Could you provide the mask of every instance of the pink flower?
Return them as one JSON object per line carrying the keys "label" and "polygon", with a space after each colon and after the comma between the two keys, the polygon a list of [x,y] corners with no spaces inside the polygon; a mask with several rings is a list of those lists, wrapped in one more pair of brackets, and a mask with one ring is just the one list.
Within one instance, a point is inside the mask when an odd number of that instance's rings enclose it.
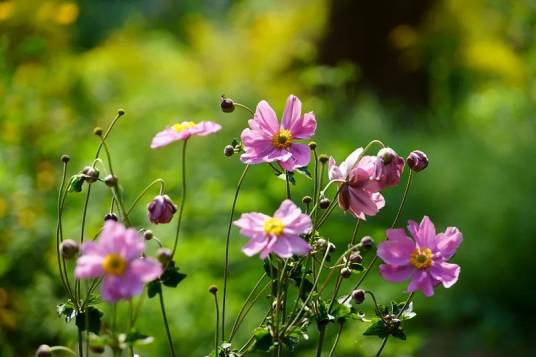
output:
{"label": "pink flower", "polygon": [[379,175],[378,180],[382,190],[388,187],[396,186],[400,182],[400,178],[404,167],[405,160],[396,153],[393,149],[389,148],[384,148],[378,152],[377,157],[381,159],[376,162],[379,166]]}
{"label": "pink flower", "polygon": [[128,299],[141,293],[145,284],[159,277],[163,272],[161,264],[151,258],[142,258],[145,246],[144,240],[135,229],[127,228],[122,224],[111,220],[105,222],[104,227],[97,241],[84,242],[81,247],[81,254],[77,261],[75,272],[76,277],[80,279],[104,277],[101,291],[103,299],[110,302],[115,302],[121,299]]}
{"label": "pink flower", "polygon": [[380,267],[380,272],[384,279],[393,282],[400,282],[411,277],[411,281],[407,289],[408,292],[421,291],[428,297],[433,295],[433,288],[440,284],[447,288],[451,287],[458,279],[460,271],[460,266],[447,262],[455,253],[463,239],[462,233],[456,227],[448,227],[445,232],[436,234],[435,227],[426,215],[419,224],[413,221],[409,221],[408,229],[414,239],[408,237],[403,228],[395,229],[387,229],[386,234],[388,239],[379,245],[377,255],[385,262]]}
{"label": "pink flower", "polygon": [[182,122],[174,125],[156,134],[152,141],[151,146],[153,149],[165,146],[175,141],[186,140],[192,136],[205,136],[216,132],[221,129],[221,125],[211,121],[204,121],[197,123],[191,121],[187,122]]}
{"label": "pink flower", "polygon": [[290,172],[297,168],[307,166],[310,160],[310,150],[306,144],[295,142],[301,139],[307,139],[314,135],[316,128],[316,121],[312,111],[301,116],[301,103],[297,96],[290,95],[287,100],[281,123],[281,126],[274,111],[266,101],[261,101],[257,106],[254,118],[249,120],[249,128],[243,130],[241,137],[245,152],[241,157],[241,162],[249,164],[258,164],[264,162],[278,162],[282,168]]}
{"label": "pink flower", "polygon": [[173,217],[174,213],[177,211],[177,207],[167,195],[156,195],[153,199],[148,206],[148,217],[151,222],[156,224],[163,223],[169,223]]}
{"label": "pink flower", "polygon": [[287,199],[280,206],[275,213],[273,217],[260,213],[255,212],[242,214],[240,218],[233,223],[241,229],[240,233],[251,238],[249,242],[241,249],[247,256],[252,256],[260,252],[261,259],[265,259],[272,252],[283,258],[288,258],[295,254],[298,255],[307,255],[310,251],[312,247],[299,235],[311,232],[312,224],[310,217],[302,212],[293,202]]}
{"label": "pink flower", "polygon": [[381,175],[380,166],[377,162],[382,160],[373,156],[364,156],[357,162],[360,156],[363,152],[363,148],[358,148],[352,153],[338,166],[333,158],[330,158],[328,165],[329,170],[328,173],[330,180],[342,181],[339,192],[338,199],[339,205],[343,210],[348,211],[356,217],[365,220],[367,215],[372,216],[376,214],[385,205],[385,201],[382,195],[378,192],[382,187],[379,181]]}

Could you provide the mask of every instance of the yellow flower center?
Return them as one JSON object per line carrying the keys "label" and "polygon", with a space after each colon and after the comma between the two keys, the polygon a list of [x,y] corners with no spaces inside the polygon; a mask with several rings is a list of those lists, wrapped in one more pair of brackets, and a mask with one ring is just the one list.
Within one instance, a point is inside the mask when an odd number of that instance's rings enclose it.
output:
{"label": "yellow flower center", "polygon": [[121,256],[117,254],[114,253],[107,255],[104,259],[102,263],[102,268],[107,274],[120,276],[124,274],[126,267],[126,260]]}
{"label": "yellow flower center", "polygon": [[196,123],[191,121],[187,122],[186,122],[175,124],[173,127],[173,128],[176,132],[180,132],[184,130],[192,127],[196,125]]}
{"label": "yellow flower center", "polygon": [[269,218],[264,224],[264,230],[266,233],[271,234],[278,236],[281,234],[284,228],[284,223],[280,220],[276,218]]}
{"label": "yellow flower center", "polygon": [[432,263],[432,251],[428,248],[416,248],[414,252],[413,252],[411,256],[410,261],[412,265],[419,269],[425,269],[429,267]]}
{"label": "yellow flower center", "polygon": [[275,134],[272,138],[272,143],[273,147],[280,149],[285,149],[289,147],[292,142],[293,136],[292,138],[292,133],[288,130],[284,129],[280,129],[277,134]]}

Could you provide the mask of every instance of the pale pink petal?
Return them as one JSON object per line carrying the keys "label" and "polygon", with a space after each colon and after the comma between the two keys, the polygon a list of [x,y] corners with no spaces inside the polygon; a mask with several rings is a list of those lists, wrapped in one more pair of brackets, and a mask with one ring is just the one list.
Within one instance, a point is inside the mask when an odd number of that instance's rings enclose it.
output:
{"label": "pale pink petal", "polygon": [[103,253],[97,241],[85,241],[80,247],[80,255],[102,255]]}
{"label": "pale pink petal", "polygon": [[274,213],[274,217],[282,220],[284,224],[288,224],[298,218],[302,213],[299,207],[294,204],[291,200],[285,199]]}
{"label": "pale pink petal", "polygon": [[460,265],[444,262],[434,262],[429,269],[431,276],[436,280],[441,282],[445,288],[449,288],[457,282],[459,276],[460,270]]}
{"label": "pale pink petal", "polygon": [[181,140],[181,136],[172,128],[166,128],[166,129],[156,134],[154,138],[152,140],[150,147],[154,149],[162,147],[167,145],[175,141],[180,140]]}
{"label": "pale pink petal", "polygon": [[416,242],[419,247],[430,248],[433,250],[435,247],[435,243],[436,233],[435,228],[432,222],[428,216],[424,216],[419,226],[418,231],[416,236],[414,236]]}
{"label": "pale pink petal", "polygon": [[121,299],[129,299],[134,296],[138,295],[143,291],[144,285],[140,278],[127,270],[123,276],[106,276],[104,279],[101,290],[102,298],[107,301],[114,303]]}
{"label": "pale pink petal", "polygon": [[409,264],[411,256],[415,249],[415,243],[405,235],[404,229],[389,229],[385,231],[388,239],[379,244],[377,251],[377,255],[386,263],[391,265],[402,266]]}
{"label": "pale pink petal", "polygon": [[343,174],[339,167],[338,165],[337,167],[335,160],[331,156],[328,162],[328,176],[330,180],[345,180],[346,178]]}
{"label": "pale pink petal", "polygon": [[357,167],[356,163],[359,157],[363,152],[363,148],[360,147],[355,150],[340,164],[339,168],[344,179],[348,178],[348,177],[350,173],[353,168]]}
{"label": "pale pink petal", "polygon": [[289,150],[292,155],[288,160],[284,161],[279,161],[282,168],[288,171],[293,171],[298,168],[307,166],[310,161],[310,151],[309,147],[305,144],[296,144],[294,143],[290,145]]}
{"label": "pale pink petal", "polygon": [[404,281],[414,273],[416,269],[412,265],[397,266],[385,264],[381,264],[380,267],[380,273],[383,278],[388,281],[398,283]]}
{"label": "pale pink petal", "polygon": [[267,215],[260,213],[253,212],[249,213],[242,214],[240,218],[232,223],[241,229],[240,233],[245,236],[257,239],[265,235],[264,228],[264,224],[270,217]]}
{"label": "pale pink petal", "polygon": [[264,162],[285,161],[290,160],[292,157],[292,153],[284,149],[272,148],[272,150],[266,155],[262,158]]}
{"label": "pale pink petal", "polygon": [[420,290],[425,296],[429,297],[434,294],[433,288],[434,284],[434,279],[430,276],[428,272],[424,270],[417,270],[413,275],[410,283],[407,289],[407,292],[414,292]]}
{"label": "pale pink petal", "polygon": [[282,235],[278,238],[279,240],[284,239],[286,239],[288,243],[291,247],[292,253],[296,255],[304,255],[308,254],[311,250],[312,249],[311,247],[305,240],[294,235],[289,235],[283,234],[285,235]]}
{"label": "pale pink petal", "polygon": [[445,232],[437,235],[436,240],[436,249],[441,253],[444,258],[448,260],[453,256],[460,245],[463,239],[463,235],[457,228],[453,227],[448,227]]}
{"label": "pale pink petal", "polygon": [[307,139],[311,137],[315,134],[317,123],[313,112],[308,112],[302,116],[295,122],[290,130],[294,138],[299,139]]}
{"label": "pale pink petal", "polygon": [[242,250],[246,255],[251,256],[252,256],[258,253],[265,248],[265,247],[268,242],[267,240],[261,240],[263,241],[252,239],[244,246],[243,246]]}
{"label": "pale pink petal", "polygon": [[[287,100],[282,118],[282,128],[287,129],[292,129],[296,121],[300,120],[301,112],[301,102],[298,97],[294,96],[295,95],[290,95]],[[294,134],[293,132],[293,136],[296,137]]]}
{"label": "pale pink petal", "polygon": [[79,279],[101,277],[104,273],[102,266],[103,256],[97,255],[81,255],[77,260],[75,271],[75,276]]}
{"label": "pale pink petal", "polygon": [[292,256],[293,254],[292,246],[288,240],[282,237],[278,237],[280,238],[276,238],[275,242],[271,248],[271,251],[277,255],[282,258],[288,258]]}
{"label": "pale pink petal", "polygon": [[194,126],[190,128],[184,129],[187,130],[191,135],[202,136],[206,136],[212,134],[221,130],[221,125],[217,123],[210,121],[201,121]]}
{"label": "pale pink petal", "polygon": [[135,260],[130,263],[129,268],[133,274],[134,274],[145,283],[152,281],[159,277],[163,273],[163,269],[161,264],[157,260],[150,258],[141,258]]}
{"label": "pale pink petal", "polygon": [[269,135],[275,135],[279,130],[279,125],[277,117],[275,112],[268,103],[264,99],[258,103],[253,120],[255,121],[259,128]]}

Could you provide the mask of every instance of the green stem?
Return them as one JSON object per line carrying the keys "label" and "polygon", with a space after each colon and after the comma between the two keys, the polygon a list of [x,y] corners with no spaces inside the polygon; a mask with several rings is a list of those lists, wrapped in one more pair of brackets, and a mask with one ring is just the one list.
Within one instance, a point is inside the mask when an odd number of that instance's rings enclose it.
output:
{"label": "green stem", "polygon": [[246,110],[252,115],[254,116],[255,114],[253,110],[245,105],[235,102],[234,101],[234,105],[237,107],[239,107]]}
{"label": "green stem", "polygon": [[82,331],[81,327],[78,327],[78,344],[79,356],[82,357],[83,357],[83,344]]}
{"label": "green stem", "polygon": [[223,280],[224,278],[223,289],[222,314],[222,327],[221,325],[222,333],[221,335],[223,339],[225,335],[225,325],[226,305],[226,301],[228,278],[229,249],[230,241],[230,237],[233,219],[237,201],[239,195],[240,189],[249,167],[249,165],[246,165],[239,179],[235,193],[232,205],[229,222],[228,223],[226,239],[225,257],[224,268],[224,273]]}
{"label": "green stem", "polygon": [[166,314],[163,297],[162,289],[160,289],[159,293],[158,291],[160,305],[164,324],[168,341],[170,350],[172,357],[176,356],[170,331]]}
{"label": "green stem", "polygon": [[324,324],[320,329],[319,339],[316,351],[316,357],[320,357],[322,353],[323,343],[325,335],[325,330],[326,326]]}
{"label": "green stem", "polygon": [[384,338],[379,350],[378,351],[376,355],[376,357],[379,357],[381,354],[387,342],[389,335]]}
{"label": "green stem", "polygon": [[327,357],[331,357],[333,356],[337,346],[344,326],[344,322],[340,322],[339,324],[339,328],[333,345],[329,353],[329,356]]}
{"label": "green stem", "polygon": [[50,351],[53,352],[60,351],[69,353],[73,355],[73,356],[77,356],[75,352],[69,348],[68,348],[64,346],[52,346],[51,348],[50,346]]}
{"label": "green stem", "polygon": [[146,186],[135,199],[131,206],[127,211],[127,215],[129,215],[134,208],[141,199],[147,192],[151,187],[158,183],[160,184],[160,196],[164,191],[165,185],[163,180],[159,178],[160,179],[156,179]]}
{"label": "green stem", "polygon": [[213,295],[214,295],[215,311],[215,334],[214,347],[216,355],[218,355],[218,351],[219,333],[219,307],[218,303],[217,292],[214,292]]}
{"label": "green stem", "polygon": [[290,188],[289,173],[286,169],[285,171],[285,175],[286,187],[286,193],[287,199],[291,200],[291,192]]}
{"label": "green stem", "polygon": [[182,151],[182,194],[179,211],[178,216],[175,238],[172,251],[171,259],[172,261],[176,251],[178,242],[182,220],[183,215],[187,189],[186,182],[186,149],[188,140],[184,140]]}

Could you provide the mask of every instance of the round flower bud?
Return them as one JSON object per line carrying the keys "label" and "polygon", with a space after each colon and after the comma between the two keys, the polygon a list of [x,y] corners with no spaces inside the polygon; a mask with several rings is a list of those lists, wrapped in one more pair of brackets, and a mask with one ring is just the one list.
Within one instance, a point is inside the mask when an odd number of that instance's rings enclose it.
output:
{"label": "round flower bud", "polygon": [[323,164],[326,164],[324,163],[328,162],[329,158],[327,155],[323,154],[322,153],[319,157],[319,161]]}
{"label": "round flower bud", "polygon": [[319,205],[321,209],[326,209],[328,208],[330,204],[330,200],[326,197],[320,198]]}
{"label": "round flower bud", "polygon": [[369,236],[366,236],[362,238],[360,242],[360,246],[364,249],[367,250],[373,247],[374,243],[374,242],[373,238]]}
{"label": "round flower bud", "polygon": [[172,220],[173,216],[177,210],[176,206],[167,195],[159,195],[155,196],[148,206],[148,217],[150,221],[155,224],[164,223],[168,223]]}
{"label": "round flower bud", "polygon": [[306,197],[305,195],[302,199],[302,202],[305,204],[310,204],[312,201],[312,197],[306,195]]}
{"label": "round flower bud", "polygon": [[146,241],[147,241],[151,240],[154,236],[153,232],[150,230],[146,230],[143,232],[143,236]]}
{"label": "round flower bud", "polygon": [[336,248],[335,244],[334,244],[330,242],[328,246],[329,252],[333,252],[337,249]]}
{"label": "round flower bud", "polygon": [[124,115],[125,113],[124,109],[118,109],[117,114],[120,116]]}
{"label": "round flower bud", "polygon": [[321,238],[319,238],[316,242],[317,247],[322,249],[326,247],[327,241],[325,239]]}
{"label": "round flower bud", "polygon": [[161,264],[165,265],[166,264],[170,261],[172,257],[172,253],[169,249],[165,248],[159,248],[157,252],[157,258]]}
{"label": "round flower bud", "polygon": [[362,304],[365,299],[365,291],[362,289],[355,289],[357,290],[353,290],[351,294],[352,300],[357,304]]}
{"label": "round flower bud", "polygon": [[103,129],[100,127],[95,127],[93,131],[94,135],[101,137],[103,133]]}
{"label": "round flower bud", "polygon": [[86,166],[82,171],[82,172],[85,176],[84,177],[85,181],[89,183],[93,183],[93,182],[97,181],[97,180],[99,176],[99,171],[95,168],[91,166]]}
{"label": "round flower bud", "polygon": [[357,251],[355,252],[353,252],[349,257],[349,261],[352,263],[357,263],[357,264],[361,263],[363,259],[359,252]]}
{"label": "round flower bud", "polygon": [[118,218],[116,214],[112,212],[107,213],[104,217],[104,221],[111,220],[115,221],[116,223],[118,220]]}
{"label": "round flower bud", "polygon": [[104,180],[105,184],[110,187],[114,187],[117,186],[118,180],[117,176],[109,175],[104,178]]}
{"label": "round flower bud", "polygon": [[66,154],[62,154],[64,155],[61,155],[61,160],[64,164],[65,163],[69,162],[70,158],[70,156]]}
{"label": "round flower bud", "polygon": [[215,285],[211,285],[209,288],[209,292],[213,294],[216,294],[218,290],[218,287]]}
{"label": "round flower bud", "polygon": [[383,160],[384,164],[389,164],[397,155],[395,151],[393,149],[389,148],[383,148],[378,152],[377,156],[381,158]]}
{"label": "round flower bud", "polygon": [[429,162],[426,154],[423,152],[419,150],[413,150],[408,156],[406,160],[407,163],[411,170],[418,172],[423,170],[427,167]]}
{"label": "round flower bud", "polygon": [[351,277],[352,273],[352,270],[349,268],[347,267],[345,267],[341,269],[340,274],[343,278],[347,278]]}
{"label": "round flower bud", "polygon": [[317,143],[314,141],[312,141],[308,143],[308,145],[310,149],[311,150],[315,150],[317,146]]}
{"label": "round flower bud", "polygon": [[45,344],[41,344],[37,349],[35,355],[37,357],[48,357],[52,356],[52,352],[50,346],[49,346]]}
{"label": "round flower bud", "polygon": [[233,146],[229,145],[227,145],[226,147],[225,145],[224,151],[224,155],[229,157],[233,155],[234,154],[234,150]]}
{"label": "round flower bud", "polygon": [[230,113],[234,111],[235,110],[235,106],[233,100],[230,99],[225,97],[226,96],[221,96],[220,105],[222,111],[226,113]]}
{"label": "round flower bud", "polygon": [[67,239],[60,243],[59,249],[63,257],[67,259],[72,259],[79,251],[79,247],[78,243],[71,239]]}

